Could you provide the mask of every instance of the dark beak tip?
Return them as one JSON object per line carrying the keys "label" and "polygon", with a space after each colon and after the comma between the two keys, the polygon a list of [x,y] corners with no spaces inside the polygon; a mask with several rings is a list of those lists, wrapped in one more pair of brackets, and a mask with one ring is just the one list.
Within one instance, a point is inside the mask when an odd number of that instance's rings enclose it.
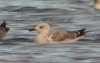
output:
{"label": "dark beak tip", "polygon": [[36,31],[36,29],[30,29],[27,31]]}
{"label": "dark beak tip", "polygon": [[30,28],[28,31],[32,31]]}

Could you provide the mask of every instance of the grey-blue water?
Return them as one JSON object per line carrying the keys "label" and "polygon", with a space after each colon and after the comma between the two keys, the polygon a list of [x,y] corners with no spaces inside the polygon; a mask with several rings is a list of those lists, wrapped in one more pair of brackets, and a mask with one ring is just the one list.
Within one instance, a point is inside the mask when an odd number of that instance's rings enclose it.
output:
{"label": "grey-blue water", "polygon": [[[100,63],[100,11],[98,11],[94,10],[93,5],[93,1],[91,0],[40,0],[42,1],[36,0],[0,0],[0,23],[2,23],[2,21],[6,21],[7,22],[7,26],[11,28],[7,35],[7,37],[3,39],[5,40],[0,41],[0,63]],[[91,32],[87,33],[83,39],[72,44],[51,44],[44,45],[36,44],[36,42],[34,40],[36,33],[37,32],[29,32],[28,29],[34,27],[32,26],[44,22],[48,22],[54,30],[65,30],[70,31],[77,30],[83,28],[87,28],[87,31],[92,30]]]}

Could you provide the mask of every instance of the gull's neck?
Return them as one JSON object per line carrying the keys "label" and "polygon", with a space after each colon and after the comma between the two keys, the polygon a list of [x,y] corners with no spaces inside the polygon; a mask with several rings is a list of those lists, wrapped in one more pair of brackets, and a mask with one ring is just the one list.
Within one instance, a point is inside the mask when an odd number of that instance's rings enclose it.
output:
{"label": "gull's neck", "polygon": [[47,43],[48,42],[49,34],[50,31],[48,30],[49,31],[42,32],[38,34],[37,35],[37,41],[40,43]]}

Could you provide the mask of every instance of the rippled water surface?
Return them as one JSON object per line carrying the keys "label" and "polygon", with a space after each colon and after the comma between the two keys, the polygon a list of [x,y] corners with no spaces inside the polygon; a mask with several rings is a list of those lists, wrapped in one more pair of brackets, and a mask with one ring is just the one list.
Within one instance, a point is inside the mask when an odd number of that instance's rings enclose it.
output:
{"label": "rippled water surface", "polygon": [[[94,10],[93,5],[93,1],[91,0],[51,0],[43,0],[39,1],[35,0],[0,0],[0,24],[2,21],[6,21],[7,22],[7,26],[11,28],[6,38],[5,39],[0,41],[0,63],[100,63],[100,23],[100,11],[98,11]],[[34,40],[36,33],[37,32],[29,32],[28,29],[33,27],[36,24],[37,24],[44,22],[48,22],[54,30],[65,30],[69,31],[77,30],[83,28],[87,28],[87,32],[91,30],[91,32],[87,33],[83,39],[72,44],[47,44],[43,45],[37,44],[36,43]]]}

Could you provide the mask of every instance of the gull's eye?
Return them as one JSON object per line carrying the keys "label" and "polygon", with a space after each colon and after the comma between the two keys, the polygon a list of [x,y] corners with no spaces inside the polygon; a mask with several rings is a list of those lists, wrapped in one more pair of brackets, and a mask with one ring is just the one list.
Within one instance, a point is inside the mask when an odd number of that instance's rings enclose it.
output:
{"label": "gull's eye", "polygon": [[45,27],[44,26],[40,26],[41,29]]}

